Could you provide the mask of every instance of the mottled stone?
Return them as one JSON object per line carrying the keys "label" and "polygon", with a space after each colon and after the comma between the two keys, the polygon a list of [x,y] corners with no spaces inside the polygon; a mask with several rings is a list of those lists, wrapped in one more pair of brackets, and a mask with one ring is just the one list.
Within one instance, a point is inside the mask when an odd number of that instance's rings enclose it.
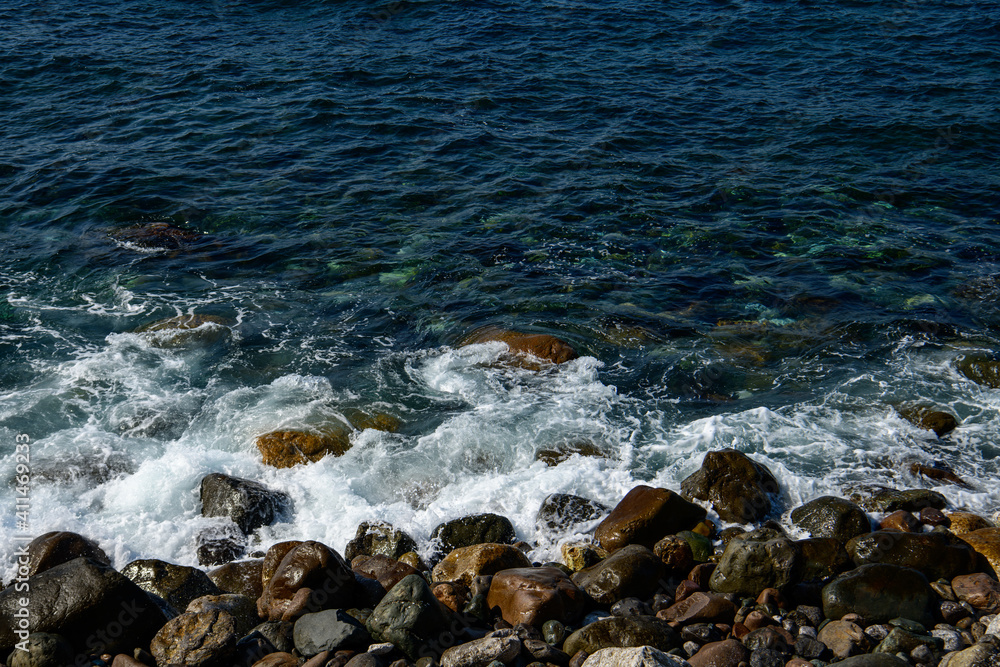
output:
{"label": "mottled stone", "polygon": [[184,611],[191,613],[205,612],[215,610],[228,612],[235,620],[237,636],[242,637],[249,633],[259,622],[256,611],[255,601],[243,595],[230,594],[203,596],[192,601]]}
{"label": "mottled stone", "polygon": [[694,564],[694,556],[690,544],[682,537],[674,535],[664,537],[653,546],[653,553],[662,560],[668,575],[687,573]]}
{"label": "mottled stone", "polygon": [[515,635],[495,637],[486,637],[448,648],[442,653],[440,661],[441,667],[485,667],[495,660],[504,663],[511,663],[520,652],[522,645],[521,640]]}
{"label": "mottled stone", "polygon": [[833,538],[843,543],[854,537],[871,531],[871,522],[866,513],[857,505],[847,500],[830,496],[823,496],[792,510],[790,518],[797,527],[809,531],[814,538]]}
{"label": "mottled stone", "polygon": [[563,651],[570,655],[575,655],[579,650],[591,655],[602,648],[651,646],[662,651],[668,651],[681,646],[681,640],[677,632],[666,623],[654,617],[642,616],[638,617],[607,617],[586,625],[570,635],[564,642]]}
{"label": "mottled stone", "polygon": [[208,576],[222,592],[244,595],[255,601],[263,592],[262,573],[263,559],[254,559],[252,560],[227,563],[208,572]]}
{"label": "mottled stone", "polygon": [[966,542],[979,554],[981,564],[984,560],[992,570],[993,576],[1000,575],[1000,528],[985,528],[959,535],[960,539]]}
{"label": "mottled stone", "polygon": [[878,622],[900,617],[912,619],[928,627],[932,624],[932,607],[933,593],[925,577],[916,570],[887,564],[864,565],[839,576],[827,585],[822,591],[823,611],[827,618],[842,619],[846,614],[855,613],[863,618]]}
{"label": "mottled stone", "polygon": [[[453,613],[436,599],[423,577],[419,575],[410,575],[402,580],[379,602],[366,622],[366,627],[375,641],[394,643],[411,661],[427,656],[436,657],[458,640],[454,633],[463,627],[456,619]],[[443,641],[448,637],[452,640],[450,644]]]}
{"label": "mottled stone", "polygon": [[641,545],[633,544],[620,549],[606,559],[591,567],[575,573],[572,578],[573,582],[585,591],[598,603],[609,605],[623,598],[630,597],[648,598],[656,592],[664,575],[664,567],[661,560],[655,556],[652,551]]}
{"label": "mottled stone", "polygon": [[666,535],[689,529],[703,520],[707,514],[705,509],[666,489],[640,485],[631,490],[599,525],[593,534],[601,546],[611,552],[631,544],[643,545],[650,548],[660,539]]}
{"label": "mottled stone", "polygon": [[986,528],[992,528],[993,526],[988,520],[981,516],[966,512],[948,512],[947,516],[950,522],[949,530],[954,534],[959,535],[975,531]]}
{"label": "mottled stone", "polygon": [[238,641],[235,619],[225,611],[212,610],[204,612],[184,613],[165,624],[156,635],[150,645],[150,651],[159,665],[181,665],[193,667],[229,667]]}
{"label": "mottled stone", "polygon": [[501,342],[506,343],[511,356],[509,362],[528,369],[537,369],[539,361],[552,364],[560,364],[577,358],[577,352],[567,343],[549,334],[531,334],[508,330],[493,326],[486,326],[473,332],[460,342],[460,346],[492,342]]}
{"label": "mottled stone", "polygon": [[349,437],[350,429],[347,424],[328,424],[324,429],[314,432],[291,430],[278,430],[258,436],[255,440],[255,444],[261,453],[263,463],[277,468],[286,468],[317,461],[328,455],[341,456],[349,450],[351,446]]}
{"label": "mottled stone", "polygon": [[755,596],[765,588],[784,589],[797,581],[801,567],[801,558],[795,543],[783,536],[774,537],[763,528],[731,540],[712,575],[709,584],[713,591]]}
{"label": "mottled stone", "polygon": [[575,543],[566,543],[561,546],[561,554],[564,562],[572,571],[579,571],[595,565],[608,556],[607,551],[597,545],[587,542],[579,542]]}
{"label": "mottled stone", "polygon": [[607,648],[598,650],[584,661],[583,667],[690,667],[688,662],[675,655],[666,653],[649,646],[628,648]]}
{"label": "mottled stone", "polygon": [[883,488],[875,488],[866,493],[860,493],[852,495],[853,501],[857,495],[857,500],[863,509],[869,511],[887,513],[899,510],[918,512],[927,506],[939,509],[947,508],[947,499],[940,493],[925,489],[915,489],[903,490]]}
{"label": "mottled stone", "polygon": [[203,571],[192,567],[177,565],[154,559],[142,559],[131,562],[122,569],[122,574],[127,577],[144,590],[162,598],[176,610],[185,610],[192,600],[205,595],[217,595],[223,593]]}
{"label": "mottled stone", "polygon": [[767,467],[753,461],[743,453],[732,448],[706,453],[700,469],[682,481],[681,492],[687,497],[710,501],[714,509],[724,521],[743,524],[762,520],[771,514],[780,489],[778,482]]}
{"label": "mottled stone", "polygon": [[974,551],[960,539],[946,532],[912,533],[889,531],[879,531],[853,538],[844,546],[856,565],[883,563],[913,568],[921,572],[931,580],[942,578],[949,579],[958,575],[973,572],[976,567],[976,556]]}
{"label": "mottled stone", "polygon": [[678,622],[685,624],[705,622],[732,624],[736,613],[735,605],[723,596],[704,592],[695,592],[664,610],[658,612],[657,617],[665,621]]}
{"label": "mottled stone", "polygon": [[347,561],[353,561],[356,556],[363,555],[371,556],[380,555],[397,560],[406,553],[416,551],[417,547],[416,543],[412,537],[388,523],[379,521],[373,522],[364,522],[359,525],[354,538],[345,547],[344,556]]}
{"label": "mottled stone", "polygon": [[453,550],[433,568],[433,582],[460,581],[469,586],[476,576],[491,575],[506,569],[531,567],[531,563],[522,551],[512,546],[504,544],[484,543]]}
{"label": "mottled stone", "polygon": [[967,602],[980,611],[987,613],[995,613],[1000,612],[1000,583],[985,573],[974,573],[956,577],[951,581],[952,588],[958,600]]}

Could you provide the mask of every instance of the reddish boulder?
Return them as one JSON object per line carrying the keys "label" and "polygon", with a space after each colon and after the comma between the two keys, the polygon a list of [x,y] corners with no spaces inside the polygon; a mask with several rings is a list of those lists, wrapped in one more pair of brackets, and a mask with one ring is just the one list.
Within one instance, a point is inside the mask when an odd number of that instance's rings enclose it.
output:
{"label": "reddish boulder", "polygon": [[700,650],[688,659],[691,667],[737,667],[742,663],[749,663],[750,651],[739,641],[735,639],[727,639],[727,640],[705,644]]}
{"label": "reddish boulder", "polygon": [[913,514],[905,510],[898,510],[883,518],[879,526],[881,530],[887,530],[903,532],[919,532],[921,528],[921,523]]}
{"label": "reddish boulder", "polygon": [[996,580],[984,573],[974,573],[955,577],[951,583],[955,595],[960,601],[967,602],[975,608],[989,614],[994,614],[1000,611],[1000,583]]}
{"label": "reddish boulder", "polygon": [[721,623],[732,624],[736,611],[734,604],[723,596],[710,593],[698,592],[693,592],[682,600],[658,613],[656,617],[669,622],[679,622],[684,624],[701,623]]}
{"label": "reddish boulder", "polygon": [[287,552],[264,588],[263,593],[257,604],[259,616],[266,619],[291,621],[306,613],[332,608],[346,609],[354,607],[361,596],[361,591],[353,571],[337,552],[318,542],[308,541],[300,544]]}
{"label": "reddish boulder", "polygon": [[523,623],[539,627],[548,620],[556,620],[564,624],[572,623],[584,609],[584,594],[561,569],[551,567],[509,569],[498,572],[493,576],[487,597],[487,606],[491,609],[499,607],[503,619],[512,625]]}
{"label": "reddish boulder", "polygon": [[397,583],[406,576],[419,573],[416,569],[409,565],[383,555],[358,556],[352,564],[352,569],[362,576],[376,580],[388,591]]}
{"label": "reddish boulder", "polygon": [[692,528],[704,519],[707,513],[705,509],[666,489],[641,485],[632,489],[597,527],[594,534],[601,546],[611,553],[629,544],[639,544],[650,548],[664,536]]}

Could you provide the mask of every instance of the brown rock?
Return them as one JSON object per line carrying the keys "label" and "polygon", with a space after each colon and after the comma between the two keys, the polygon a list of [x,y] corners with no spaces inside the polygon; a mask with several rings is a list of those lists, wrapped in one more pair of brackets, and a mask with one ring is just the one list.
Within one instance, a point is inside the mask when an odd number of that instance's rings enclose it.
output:
{"label": "brown rock", "polygon": [[1000,583],[985,573],[976,573],[955,577],[951,583],[955,596],[961,601],[967,602],[977,609],[990,614],[1000,612]]}
{"label": "brown rock", "polygon": [[930,580],[945,578],[949,579],[960,574],[966,574],[974,571],[976,566],[976,555],[962,540],[948,533],[906,533],[891,531],[877,531],[850,539],[845,547],[856,565],[876,563],[886,563],[915,569],[923,573]]}
{"label": "brown rock", "polygon": [[258,612],[263,619],[292,621],[305,613],[334,608],[346,609],[354,607],[361,596],[361,591],[352,571],[339,553],[318,542],[306,541],[286,553],[265,587],[262,595],[258,602]]}
{"label": "brown rock", "polygon": [[993,359],[982,357],[978,355],[966,355],[956,360],[956,366],[960,373],[976,383],[993,388],[1000,388],[1000,362]]}
{"label": "brown rock", "polygon": [[658,613],[657,617],[667,621],[676,621],[684,624],[699,623],[732,623],[735,617],[736,609],[732,602],[720,595],[701,592],[693,592],[683,600]]}
{"label": "brown rock", "polygon": [[665,566],[668,575],[688,573],[694,563],[692,550],[687,540],[672,534],[663,538],[654,544],[653,551],[661,560]]}
{"label": "brown rock", "polygon": [[577,358],[577,353],[570,345],[550,335],[544,334],[530,334],[507,330],[492,325],[476,330],[461,342],[460,346],[498,341],[506,344],[517,365],[530,369],[538,368],[537,361],[559,364]]}
{"label": "brown rock", "polygon": [[186,346],[194,344],[209,345],[221,339],[229,333],[232,322],[226,318],[210,315],[186,314],[153,322],[139,327],[135,331],[139,333],[151,334],[147,336],[152,346],[171,347]]}
{"label": "brown rock", "polygon": [[271,653],[252,665],[252,667],[298,667],[298,659],[292,654],[284,652]]}
{"label": "brown rock", "polygon": [[70,532],[49,532],[35,538],[27,545],[28,559],[28,577],[79,557],[85,557],[105,565],[110,565],[110,561],[102,549],[93,541],[76,533]]}
{"label": "brown rock", "polygon": [[273,576],[281,562],[289,551],[302,544],[302,541],[287,541],[274,544],[267,551],[263,560],[261,568],[261,585],[262,591]]}
{"label": "brown rock", "polygon": [[706,644],[688,660],[692,667],[737,667],[742,663],[749,663],[750,653],[742,643],[734,638]]}
{"label": "brown rock", "polygon": [[752,610],[746,617],[743,624],[751,631],[759,629],[766,626],[774,625],[775,622],[769,615],[762,611],[756,610]]}
{"label": "brown rock", "polygon": [[978,515],[966,512],[951,512],[946,515],[950,521],[949,529],[953,534],[960,535],[987,528],[992,528],[993,524],[983,517]]}
{"label": "brown rock", "polygon": [[837,660],[843,660],[853,655],[864,653],[870,648],[870,640],[859,625],[852,622],[840,620],[833,620],[828,623],[819,631],[817,639],[829,648]]}
{"label": "brown rock", "polygon": [[110,667],[149,667],[141,662],[126,654],[117,654],[114,658]]}
{"label": "brown rock", "polygon": [[476,576],[490,575],[506,569],[532,567],[525,554],[514,546],[490,543],[484,543],[454,550],[433,568],[432,578],[434,582],[453,581],[460,581],[469,587]]}
{"label": "brown rock", "polygon": [[806,660],[802,658],[794,657],[785,663],[785,667],[814,667],[812,662]]}
{"label": "brown rock", "polygon": [[359,556],[356,563],[352,563],[352,570],[365,577],[376,580],[388,591],[401,579],[411,574],[419,574],[418,570],[409,565],[383,555],[376,555],[372,556]]}
{"label": "brown rock", "polygon": [[257,437],[255,443],[262,455],[262,463],[278,468],[287,468],[297,465],[320,460],[326,455],[341,456],[352,446],[349,440],[349,430],[345,425],[341,428],[330,427],[324,432],[310,432],[290,430],[274,431]]}
{"label": "brown rock", "polygon": [[892,530],[902,532],[919,532],[921,527],[919,520],[910,512],[903,510],[899,510],[884,517],[880,523],[880,530]]}
{"label": "brown rock", "polygon": [[688,574],[686,578],[695,583],[701,590],[708,590],[710,586],[710,580],[717,566],[717,563],[702,563],[694,566]]}
{"label": "brown rock", "polygon": [[787,609],[791,606],[788,600],[778,589],[772,588],[766,588],[757,596],[756,603],[759,605],[765,605],[769,604],[780,609]]}
{"label": "brown rock", "polygon": [[552,567],[504,569],[494,575],[487,596],[488,608],[500,607],[502,619],[513,625],[521,623],[539,627],[548,620],[556,620],[564,624],[572,623],[584,609],[584,594],[562,570]]}
{"label": "brown rock", "polygon": [[640,544],[650,548],[663,536],[692,528],[705,518],[706,510],[669,490],[641,485],[632,489],[597,527],[594,534],[601,546],[611,553],[629,544]]}
{"label": "brown rock", "polygon": [[948,467],[941,463],[931,466],[919,463],[912,463],[909,469],[911,473],[916,476],[921,476],[936,482],[946,482],[967,489],[972,489],[970,485],[956,474]]}
{"label": "brown rock", "polygon": [[440,602],[453,611],[459,612],[471,601],[471,593],[469,587],[460,582],[442,582],[434,585],[432,589],[433,594]]}
{"label": "brown rock", "polygon": [[704,592],[705,589],[693,581],[688,579],[686,579],[680,582],[675,590],[674,599],[675,604],[689,597],[696,592]]}
{"label": "brown rock", "polygon": [[209,577],[223,592],[244,595],[253,600],[259,598],[263,591],[262,575],[263,559],[252,560],[228,563],[208,572]]}
{"label": "brown rock", "polygon": [[201,240],[203,236],[196,231],[175,226],[165,222],[137,224],[111,231],[107,234],[113,239],[144,248],[158,248],[176,250]]}
{"label": "brown rock", "polygon": [[920,405],[903,407],[898,409],[900,416],[920,428],[933,431],[938,437],[942,437],[956,428],[958,422],[954,416],[946,412],[935,410],[929,406]]}
{"label": "brown rock", "polygon": [[158,665],[179,665],[205,667],[227,667],[236,649],[238,637],[235,619],[225,611],[211,610],[212,611],[186,613],[174,618],[161,628],[150,644],[150,650]]}
{"label": "brown rock", "polygon": [[203,596],[192,601],[186,608],[184,612],[193,613],[207,612],[215,610],[226,612],[232,616],[236,624],[236,631],[239,637],[246,635],[259,623],[255,607],[255,602],[246,596],[235,594],[224,594]]}
{"label": "brown rock", "polygon": [[709,500],[722,520],[737,523],[748,523],[762,520],[772,513],[772,501],[780,489],[776,479],[766,467],[753,461],[743,453],[732,448],[706,454],[701,468],[682,482],[681,490],[684,495],[701,500]]}

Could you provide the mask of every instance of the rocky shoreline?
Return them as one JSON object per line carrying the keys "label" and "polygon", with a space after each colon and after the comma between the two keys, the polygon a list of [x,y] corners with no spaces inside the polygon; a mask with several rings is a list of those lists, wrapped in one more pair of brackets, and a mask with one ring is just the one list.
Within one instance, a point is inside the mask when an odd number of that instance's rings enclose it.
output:
{"label": "rocky shoreline", "polygon": [[[136,560],[116,572],[105,553],[85,536],[65,532],[42,534],[24,549],[17,579],[0,592],[0,655],[9,667],[91,665],[164,667],[168,665],[272,667],[603,667],[611,665],[668,665],[675,667],[821,667],[836,663],[882,667],[972,667],[1000,665],[1000,530],[986,517],[948,509],[945,497],[935,491],[874,489],[854,499],[820,497],[790,511],[785,527],[772,519],[777,482],[769,470],[733,449],[707,453],[702,468],[682,483],[680,492],[639,485],[612,508],[579,496],[555,494],[545,499],[536,521],[555,540],[597,523],[588,540],[562,542],[562,562],[531,563],[532,545],[517,541],[509,519],[493,514],[469,516],[441,524],[423,550],[410,536],[385,523],[363,523],[343,554],[319,542],[281,542],[239,561],[239,538],[279,518],[288,501],[284,495],[251,481],[214,474],[202,479],[202,513],[231,523],[231,531],[205,538],[198,554],[203,563],[222,563],[210,571],[153,560]],[[737,523],[719,531],[699,499],[724,522]]]}

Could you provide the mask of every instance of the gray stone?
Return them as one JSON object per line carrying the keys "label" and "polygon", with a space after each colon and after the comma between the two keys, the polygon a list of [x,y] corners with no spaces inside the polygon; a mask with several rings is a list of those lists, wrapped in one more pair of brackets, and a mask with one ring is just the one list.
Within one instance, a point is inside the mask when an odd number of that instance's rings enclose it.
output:
{"label": "gray stone", "polygon": [[790,517],[793,524],[811,533],[814,538],[834,538],[843,543],[858,535],[869,533],[871,529],[871,521],[865,512],[857,505],[847,500],[830,496],[823,496],[798,507],[791,512]]}
{"label": "gray stone", "polygon": [[522,644],[520,639],[515,635],[486,637],[449,648],[442,653],[440,661],[441,667],[485,667],[495,660],[504,663],[510,663],[517,657],[520,652]]}
{"label": "gray stone", "polygon": [[572,633],[564,642],[563,651],[572,656],[581,650],[591,655],[602,648],[651,646],[665,652],[682,646],[682,642],[678,633],[665,622],[650,616],[637,617],[607,617],[589,624]]}
{"label": "gray stone", "polygon": [[30,634],[27,640],[27,650],[15,650],[9,659],[9,667],[63,667],[74,662],[76,656],[71,644],[62,635],[38,632]]}
{"label": "gray stone", "polygon": [[601,649],[588,656],[581,667],[690,667],[689,663],[678,656],[667,653],[650,646],[643,646],[639,647],[619,648],[612,647]]}
{"label": "gray stone", "polygon": [[[995,645],[987,643],[978,643],[970,647],[956,653],[950,654],[945,667],[998,667],[1000,664],[1000,650]],[[942,665],[946,664],[943,660]]]}
{"label": "gray stone", "polygon": [[351,650],[365,650],[371,642],[371,636],[363,624],[342,610],[331,609],[313,613],[305,614],[295,621],[293,635],[295,647],[303,656],[310,657],[324,651]]}
{"label": "gray stone", "polygon": [[546,496],[536,516],[536,527],[540,530],[545,530],[551,533],[561,533],[577,524],[595,520],[608,513],[610,508],[593,500],[569,494],[557,494]]}
{"label": "gray stone", "polygon": [[664,574],[664,567],[661,560],[649,549],[644,546],[633,544],[620,549],[604,560],[595,565],[575,573],[572,578],[574,583],[589,594],[599,604],[610,605],[621,599],[629,597],[651,598]]}
{"label": "gray stone", "polygon": [[795,543],[785,537],[773,537],[761,528],[731,540],[710,579],[710,586],[714,591],[755,597],[766,588],[784,589],[797,582],[800,568],[800,555]]}
{"label": "gray stone", "polygon": [[[394,586],[373,611],[366,624],[367,629],[375,641],[392,642],[412,661],[429,656],[438,657],[443,650],[454,643],[455,635],[460,633],[463,626],[457,622],[452,612],[441,604],[433,594],[424,578],[419,575],[408,575]],[[444,642],[447,633],[451,635],[452,643]]]}
{"label": "gray stone", "polygon": [[872,622],[884,622],[898,616],[911,619],[929,628],[933,624],[932,605],[933,593],[925,577],[915,570],[887,564],[873,564],[862,566],[841,575],[824,587],[822,592],[823,610],[826,617],[838,619],[849,613],[855,613]]}
{"label": "gray stone", "polygon": [[485,543],[512,544],[516,538],[513,526],[507,518],[494,514],[485,513],[477,515],[467,516],[440,524],[432,531],[431,540],[439,541],[439,552],[447,554],[456,549]]}

